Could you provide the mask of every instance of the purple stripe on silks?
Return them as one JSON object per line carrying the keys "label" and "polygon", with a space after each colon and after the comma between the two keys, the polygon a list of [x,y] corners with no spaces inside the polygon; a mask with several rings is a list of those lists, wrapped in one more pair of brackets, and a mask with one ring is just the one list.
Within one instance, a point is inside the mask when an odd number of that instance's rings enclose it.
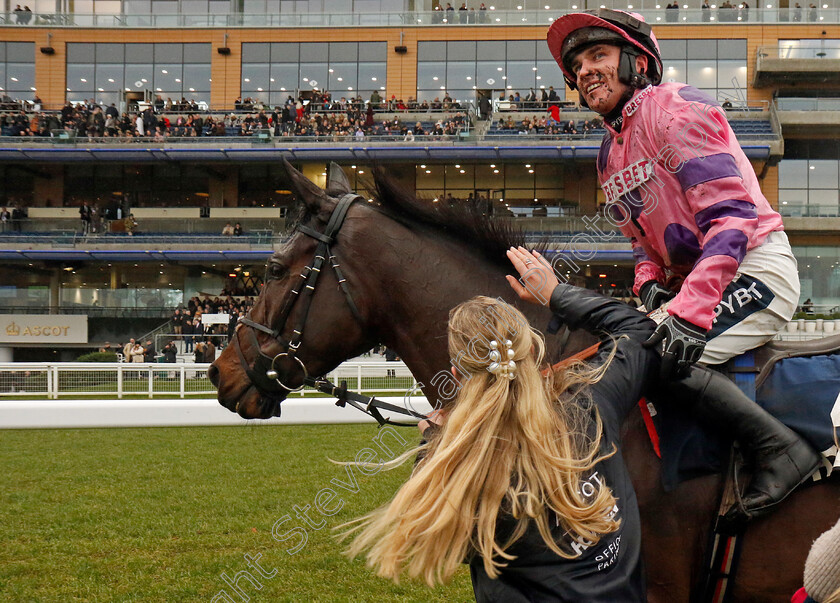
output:
{"label": "purple stripe on silks", "polygon": [[651,261],[649,257],[641,246],[635,246],[632,251],[635,264],[647,261]]}
{"label": "purple stripe on silks", "polygon": [[687,85],[679,89],[678,93],[680,97],[687,101],[691,101],[703,103],[709,105],[720,107],[720,104],[705,93],[691,86]]}
{"label": "purple stripe on silks", "polygon": [[748,239],[747,235],[739,230],[731,229],[722,231],[707,241],[705,242],[702,253],[698,261],[699,262],[706,258],[718,255],[725,255],[733,258],[740,264],[746,254]]}
{"label": "purple stripe on silks", "polygon": [[672,223],[667,226],[663,234],[663,240],[668,253],[669,260],[672,265],[681,266],[690,266],[694,264],[701,255],[702,251],[700,244],[696,236],[689,229],[682,225],[677,223]]}
{"label": "purple stripe on silks", "polygon": [[757,219],[757,208],[753,203],[741,200],[726,200],[715,204],[699,212],[695,216],[695,223],[702,233],[706,234],[711,227],[713,220],[729,217],[749,220],[753,220]]}
{"label": "purple stripe on silks", "polygon": [[602,140],[597,159],[598,170],[603,173],[606,170],[609,153],[611,146],[612,139],[609,133],[606,133]]}
{"label": "purple stripe on silks", "polygon": [[643,204],[642,198],[639,189],[634,189],[620,197],[622,204],[629,212],[632,219],[638,219],[642,212]]}
{"label": "purple stripe on silks", "polygon": [[742,177],[734,158],[730,153],[720,153],[703,157],[697,157],[685,162],[676,173],[683,191],[702,183],[727,177]]}

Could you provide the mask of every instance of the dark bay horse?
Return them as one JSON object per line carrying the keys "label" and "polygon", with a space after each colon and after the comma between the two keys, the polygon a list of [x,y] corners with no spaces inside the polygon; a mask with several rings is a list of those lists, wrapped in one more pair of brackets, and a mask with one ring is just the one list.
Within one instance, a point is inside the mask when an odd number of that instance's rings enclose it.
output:
{"label": "dark bay horse", "polygon": [[[512,270],[503,251],[522,242],[522,235],[502,223],[492,222],[469,211],[434,206],[400,190],[386,178],[376,177],[376,204],[362,199],[349,203],[350,186],[338,165],[330,166],[326,192],[286,165],[303,206],[290,240],[269,260],[266,283],[249,319],[263,329],[240,324],[232,342],[207,373],[217,387],[220,404],[246,418],[265,418],[276,415],[289,389],[302,385],[305,374],[321,375],[381,342],[397,351],[420,383],[427,400],[447,402],[441,377],[450,368],[446,332],[449,309],[478,294],[499,297],[521,309],[535,327],[544,330],[550,318],[549,310],[520,302],[503,277]],[[722,480],[717,474],[688,481],[666,494],[659,483],[659,461],[651,446],[640,413],[634,411],[624,424],[623,451],[637,492],[643,523],[643,546],[647,567],[649,600],[655,603],[687,602],[699,577]],[[801,585],[805,558],[813,540],[835,522],[840,511],[840,484],[836,479],[795,492],[772,516],[753,522],[745,535],[733,601],[786,602]],[[595,341],[590,335],[574,331],[567,338],[547,337],[552,359],[579,351]],[[303,294],[299,276],[313,261],[320,238],[332,242],[314,289]],[[324,237],[338,205],[348,213],[335,237]],[[292,355],[286,341],[299,344]],[[267,370],[275,371],[276,380],[265,378]]]}

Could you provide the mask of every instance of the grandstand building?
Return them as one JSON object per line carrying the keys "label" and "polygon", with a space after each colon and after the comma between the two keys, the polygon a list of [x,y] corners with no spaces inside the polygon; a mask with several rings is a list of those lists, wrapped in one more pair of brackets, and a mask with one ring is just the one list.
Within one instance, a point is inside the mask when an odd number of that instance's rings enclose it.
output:
{"label": "grandstand building", "polygon": [[[585,239],[604,204],[594,164],[603,131],[565,85],[544,41],[548,26],[560,13],[596,6],[576,0],[468,2],[463,10],[427,0],[105,0],[66,2],[36,0],[28,13],[0,4],[0,206],[9,210],[0,235],[0,305],[4,311],[37,315],[74,313],[115,321],[144,317],[157,322],[190,297],[229,290],[258,291],[265,258],[280,242],[293,197],[280,161],[285,158],[322,185],[329,160],[339,162],[362,195],[369,171],[377,164],[436,203],[467,203],[494,216],[513,217],[535,238],[548,236],[557,253],[581,252],[567,262],[571,279],[623,295],[632,282],[632,255],[623,239]],[[603,7],[636,10],[652,23],[662,46],[665,80],[684,81],[721,102],[771,204],[781,212],[799,264],[803,296],[824,314],[840,306],[840,143],[840,10],[832,4],[798,8],[785,0],[749,7],[682,5],[675,11],[654,0],[606,3]],[[118,329],[90,319],[87,342],[54,340],[51,349],[99,344]],[[42,344],[0,337],[0,360],[35,357],[25,346]],[[80,206],[97,207],[92,222],[82,224]],[[221,235],[226,224],[242,226],[242,236]]]}

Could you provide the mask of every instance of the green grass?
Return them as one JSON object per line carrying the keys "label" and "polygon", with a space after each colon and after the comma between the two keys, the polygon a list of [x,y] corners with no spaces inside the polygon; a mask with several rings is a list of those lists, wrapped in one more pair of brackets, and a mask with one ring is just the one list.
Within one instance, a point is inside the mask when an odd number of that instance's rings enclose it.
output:
{"label": "green grass", "polygon": [[[466,568],[461,569],[451,584],[433,590],[412,581],[395,585],[374,576],[361,560],[346,560],[330,528],[367,512],[388,500],[408,474],[409,466],[371,476],[357,475],[359,493],[349,493],[329,483],[334,478],[347,480],[345,469],[326,460],[349,460],[377,434],[374,425],[249,426],[240,427],[160,428],[50,430],[5,430],[0,437],[0,601],[22,602],[39,601],[209,601],[226,586],[220,577],[249,569],[242,555],[262,553],[261,567],[278,571],[271,579],[257,577],[263,587],[259,592],[245,579],[239,583],[252,601],[471,601],[472,593]],[[303,522],[295,518],[293,506],[312,505],[317,491],[332,486],[346,504],[321,530],[308,529],[308,542],[296,555],[286,553],[294,541],[280,542],[272,538],[272,524],[288,513],[293,519],[282,526],[284,532]],[[416,431],[406,429],[399,432],[412,446],[417,440]],[[311,509],[313,520],[321,516]]]}

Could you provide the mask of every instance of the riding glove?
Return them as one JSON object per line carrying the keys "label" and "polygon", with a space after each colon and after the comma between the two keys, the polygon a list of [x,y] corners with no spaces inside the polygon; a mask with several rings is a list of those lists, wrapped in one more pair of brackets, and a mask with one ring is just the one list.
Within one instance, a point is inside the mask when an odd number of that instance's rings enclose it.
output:
{"label": "riding glove", "polygon": [[659,324],[651,336],[642,345],[651,348],[663,342],[661,370],[661,375],[664,380],[683,374],[686,369],[699,360],[705,347],[707,331],[675,315],[671,315]]}
{"label": "riding glove", "polygon": [[643,304],[647,312],[651,312],[657,309],[664,303],[674,297],[675,293],[664,287],[655,280],[649,280],[640,287],[639,293]]}

